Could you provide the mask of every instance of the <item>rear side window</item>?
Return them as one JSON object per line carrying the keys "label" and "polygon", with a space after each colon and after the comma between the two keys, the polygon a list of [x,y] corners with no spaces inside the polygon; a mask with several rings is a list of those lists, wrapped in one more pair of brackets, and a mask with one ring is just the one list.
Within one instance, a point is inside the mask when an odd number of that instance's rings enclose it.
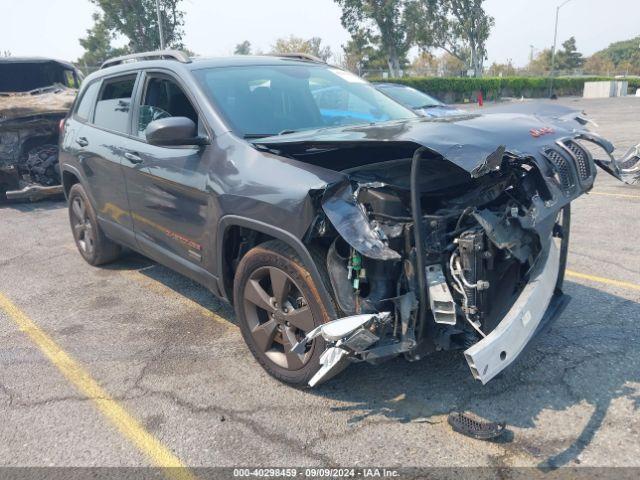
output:
{"label": "rear side window", "polygon": [[86,121],[89,119],[91,108],[95,102],[100,83],[101,82],[97,81],[89,85],[85,91],[81,99],[76,111],[76,117],[81,120]]}
{"label": "rear side window", "polygon": [[97,102],[93,122],[96,126],[117,132],[124,133],[128,133],[129,115],[132,95],[136,77],[132,76],[130,77],[108,80],[103,83],[103,87]]}

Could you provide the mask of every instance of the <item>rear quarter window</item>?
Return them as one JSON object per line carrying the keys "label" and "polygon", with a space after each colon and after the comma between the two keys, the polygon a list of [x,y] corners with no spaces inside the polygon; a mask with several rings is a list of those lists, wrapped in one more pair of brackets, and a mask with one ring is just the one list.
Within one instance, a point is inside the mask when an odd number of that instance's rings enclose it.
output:
{"label": "rear quarter window", "polygon": [[88,121],[90,116],[92,106],[95,104],[96,98],[100,84],[101,82],[97,81],[90,84],[85,91],[82,96],[76,110],[76,117],[80,120],[84,121]]}
{"label": "rear quarter window", "polygon": [[123,78],[105,80],[95,108],[94,123],[96,126],[120,133],[128,133],[129,129],[129,115],[131,107],[131,100],[136,77],[131,76]]}

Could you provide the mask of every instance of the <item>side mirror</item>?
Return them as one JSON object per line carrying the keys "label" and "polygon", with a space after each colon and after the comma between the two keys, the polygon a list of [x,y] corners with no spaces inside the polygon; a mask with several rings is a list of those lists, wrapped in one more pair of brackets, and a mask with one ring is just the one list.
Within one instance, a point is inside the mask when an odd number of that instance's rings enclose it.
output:
{"label": "side mirror", "polygon": [[145,135],[148,142],[153,145],[164,146],[197,145],[204,145],[208,139],[197,136],[197,126],[192,120],[186,117],[169,117],[153,121],[145,128]]}

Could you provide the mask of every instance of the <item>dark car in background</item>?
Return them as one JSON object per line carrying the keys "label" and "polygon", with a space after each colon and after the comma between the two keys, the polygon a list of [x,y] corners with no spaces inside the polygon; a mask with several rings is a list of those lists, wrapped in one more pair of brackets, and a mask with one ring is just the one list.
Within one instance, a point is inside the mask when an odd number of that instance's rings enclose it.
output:
{"label": "dark car in background", "polygon": [[373,83],[376,88],[404,106],[411,109],[421,116],[428,117],[445,117],[468,114],[465,111],[445,104],[431,96],[414,88],[405,85],[394,83]]}
{"label": "dark car in background", "polygon": [[7,199],[36,199],[53,195],[61,195],[62,191],[58,166],[58,142],[60,121],[65,118],[74,100],[82,78],[81,73],[71,63],[45,58],[0,57],[0,201]]}
{"label": "dark car in background", "polygon": [[[515,360],[540,326],[563,306],[562,286],[569,238],[571,202],[592,188],[598,165],[619,178],[637,181],[637,153],[620,164],[611,156],[613,145],[585,129],[581,113],[568,109],[533,115],[519,113],[469,114],[444,120],[420,117],[357,76],[308,57],[241,57],[193,60],[183,53],[166,50],[113,59],[87,78],[63,129],[60,161],[71,227],[80,255],[92,266],[114,261],[127,246],[191,278],[234,305],[241,332],[254,357],[271,375],[287,383],[315,385],[330,378],[352,361],[376,364],[400,355],[412,361],[439,350],[463,350],[473,376],[485,384]],[[595,159],[583,143],[598,144],[605,152],[605,159]]]}

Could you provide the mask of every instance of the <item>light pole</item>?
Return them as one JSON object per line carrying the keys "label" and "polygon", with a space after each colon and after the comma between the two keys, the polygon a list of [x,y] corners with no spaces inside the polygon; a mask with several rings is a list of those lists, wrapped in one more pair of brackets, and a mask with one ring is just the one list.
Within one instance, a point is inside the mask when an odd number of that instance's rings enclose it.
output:
{"label": "light pole", "polygon": [[156,0],[156,9],[158,25],[159,30],[160,50],[164,50],[164,36],[162,20],[160,10],[160,1]]}
{"label": "light pole", "polygon": [[552,51],[550,78],[549,96],[551,97],[553,93],[553,84],[554,78],[555,60],[557,40],[558,26],[559,10],[565,5],[572,0],[565,0],[562,4],[558,5],[556,9],[555,24],[554,37],[554,41]]}

